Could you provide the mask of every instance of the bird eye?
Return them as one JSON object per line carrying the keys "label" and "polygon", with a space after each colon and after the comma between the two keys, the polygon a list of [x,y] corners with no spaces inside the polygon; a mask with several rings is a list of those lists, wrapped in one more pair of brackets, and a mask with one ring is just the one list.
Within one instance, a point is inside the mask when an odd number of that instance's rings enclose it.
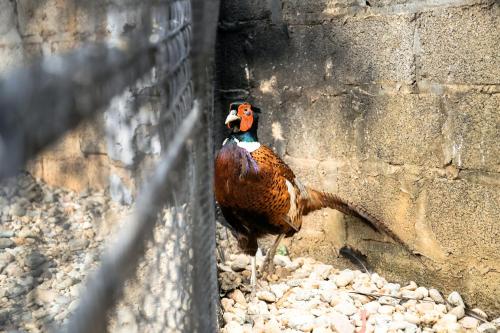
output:
{"label": "bird eye", "polygon": [[244,113],[246,114],[244,115],[250,116],[251,115],[251,111],[248,109],[246,109]]}

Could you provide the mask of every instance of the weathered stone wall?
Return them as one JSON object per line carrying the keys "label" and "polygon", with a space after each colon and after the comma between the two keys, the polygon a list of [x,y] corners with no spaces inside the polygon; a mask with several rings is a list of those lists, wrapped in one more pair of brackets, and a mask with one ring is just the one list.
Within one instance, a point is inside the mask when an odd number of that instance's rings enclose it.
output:
{"label": "weathered stone wall", "polygon": [[222,124],[229,100],[246,97],[263,108],[259,133],[261,141],[274,147],[308,185],[337,193],[363,206],[383,220],[420,256],[410,255],[399,246],[357,221],[330,210],[321,211],[306,218],[303,228],[288,244],[293,254],[309,254],[322,258],[333,258],[341,245],[349,244],[364,252],[375,269],[396,280],[413,280],[438,287],[446,291],[457,290],[465,294],[470,305],[480,305],[495,314],[500,312],[500,5],[494,0],[332,0],[311,1],[289,0],[225,0],[222,5],[218,52],[219,116],[218,125]]}
{"label": "weathered stone wall", "polygon": [[[113,100],[107,112],[70,133],[53,147],[30,163],[29,169],[35,177],[40,178],[49,184],[79,191],[89,188],[98,189],[110,188],[112,196],[117,200],[124,202],[130,202],[138,182],[160,150],[160,144],[156,129],[158,122],[159,107],[154,96],[150,96],[151,78],[146,78],[135,87],[131,87]],[[113,45],[120,45],[121,38],[132,32],[140,26],[141,14],[140,1],[89,1],[67,0],[0,0],[0,75],[17,67],[26,65],[35,59],[71,51],[87,42],[103,42]],[[148,97],[146,103],[136,103],[144,96]],[[137,104],[141,110],[136,111]]]}

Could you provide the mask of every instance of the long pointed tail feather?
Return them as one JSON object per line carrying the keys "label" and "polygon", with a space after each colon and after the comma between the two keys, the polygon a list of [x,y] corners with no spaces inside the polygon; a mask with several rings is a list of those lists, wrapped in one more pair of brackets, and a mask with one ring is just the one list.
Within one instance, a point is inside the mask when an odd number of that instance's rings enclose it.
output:
{"label": "long pointed tail feather", "polygon": [[307,187],[308,197],[303,203],[303,214],[305,215],[313,211],[323,208],[331,208],[339,211],[347,215],[359,217],[377,230],[384,233],[403,246],[411,252],[411,250],[407,244],[397,235],[382,221],[378,219],[369,213],[362,207],[331,193],[318,191]]}

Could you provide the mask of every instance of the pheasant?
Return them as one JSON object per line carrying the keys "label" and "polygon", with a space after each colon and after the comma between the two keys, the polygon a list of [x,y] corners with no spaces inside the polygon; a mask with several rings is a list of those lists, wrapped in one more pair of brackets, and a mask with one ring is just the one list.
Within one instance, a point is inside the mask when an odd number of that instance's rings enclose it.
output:
{"label": "pheasant", "polygon": [[322,208],[333,208],[343,213],[361,218],[376,228],[385,232],[397,240],[401,241],[385,225],[358,206],[333,194],[315,190],[304,185],[298,180],[289,166],[268,147],[258,142],[257,132],[260,109],[245,102],[230,103],[230,111],[224,123],[231,131],[216,156],[215,163],[215,196],[224,217],[232,229],[243,252],[252,256],[251,285],[255,289],[256,280],[256,262],[255,257],[258,247],[257,239],[268,234],[277,235],[275,242],[267,253],[261,270],[269,272],[273,270],[273,259],[277,248],[283,237],[290,237],[300,230],[303,216]]}

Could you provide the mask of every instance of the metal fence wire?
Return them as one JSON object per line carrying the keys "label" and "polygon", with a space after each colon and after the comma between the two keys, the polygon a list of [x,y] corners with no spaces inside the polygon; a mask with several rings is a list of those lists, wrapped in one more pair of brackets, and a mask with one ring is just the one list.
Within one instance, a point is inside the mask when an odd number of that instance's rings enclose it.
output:
{"label": "metal fence wire", "polygon": [[43,59],[29,66],[10,73],[0,81],[0,179],[13,175],[42,150],[86,119],[92,118],[107,108],[115,96],[119,96],[124,90],[143,91],[144,81],[148,81],[148,91],[137,100],[136,111],[145,103],[152,103],[159,114],[158,129],[162,146],[162,154],[153,172],[136,196],[134,213],[122,223],[115,241],[108,244],[99,268],[86,282],[85,291],[76,310],[63,327],[53,329],[68,332],[217,332],[216,316],[218,299],[215,254],[215,224],[212,185],[213,152],[211,71],[218,9],[218,0],[160,0],[140,1],[119,1],[138,17],[139,27],[116,43],[86,45],[67,54]]}

